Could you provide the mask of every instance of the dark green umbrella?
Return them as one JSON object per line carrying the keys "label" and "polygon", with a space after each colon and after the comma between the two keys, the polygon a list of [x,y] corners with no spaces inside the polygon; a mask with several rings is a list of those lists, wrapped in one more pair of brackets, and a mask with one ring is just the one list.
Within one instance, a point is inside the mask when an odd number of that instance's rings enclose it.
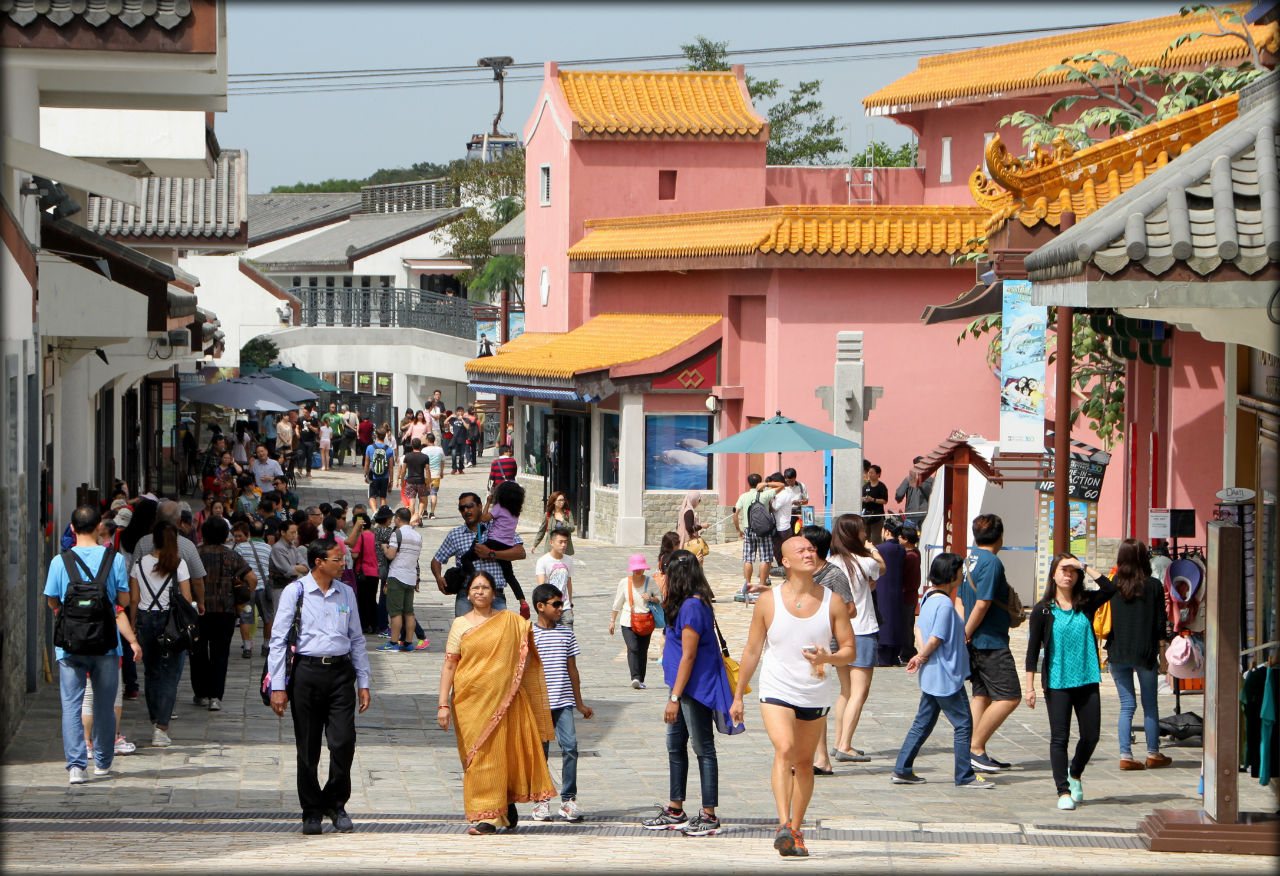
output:
{"label": "dark green umbrella", "polygon": [[314,392],[325,391],[331,392],[339,391],[339,387],[317,377],[294,366],[285,366],[281,367],[265,369],[264,373]]}

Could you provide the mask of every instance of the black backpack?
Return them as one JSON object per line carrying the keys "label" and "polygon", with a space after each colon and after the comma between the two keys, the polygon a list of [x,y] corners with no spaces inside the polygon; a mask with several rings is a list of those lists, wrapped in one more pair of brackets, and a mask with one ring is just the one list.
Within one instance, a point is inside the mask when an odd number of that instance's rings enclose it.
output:
{"label": "black backpack", "polygon": [[89,656],[103,656],[119,646],[115,602],[106,585],[116,554],[114,548],[106,547],[97,574],[92,576],[83,560],[70,549],[60,554],[70,580],[55,622],[54,644],[70,654]]}
{"label": "black backpack", "polygon": [[756,490],[756,498],[747,508],[747,517],[748,529],[755,535],[763,537],[772,535],[776,527],[776,522],[773,512],[761,499],[759,490]]}

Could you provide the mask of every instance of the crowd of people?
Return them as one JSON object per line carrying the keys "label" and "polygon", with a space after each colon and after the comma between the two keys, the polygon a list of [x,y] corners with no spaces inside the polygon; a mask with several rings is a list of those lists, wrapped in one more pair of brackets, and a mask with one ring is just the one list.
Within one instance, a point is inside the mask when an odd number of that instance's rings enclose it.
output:
{"label": "crowd of people", "polygon": [[[50,566],[45,594],[56,613],[65,756],[71,784],[85,783],[91,756],[96,777],[109,776],[113,757],[136,749],[117,730],[122,699],[138,699],[140,670],[154,748],[171,745],[170,725],[188,653],[192,704],[220,711],[235,632],[241,630],[241,657],[253,657],[255,628],[263,629],[263,695],[279,716],[290,711],[298,754],[298,790],[305,834],[320,833],[326,816],[340,832],[354,828],[346,811],[355,746],[355,715],[368,709],[373,685],[366,636],[386,636],[378,651],[420,652],[429,646],[413,607],[424,565],[454,608],[440,681],[437,725],[456,736],[469,832],[481,836],[515,828],[518,803],[532,803],[534,820],[584,820],[578,796],[576,714],[586,721],[595,714],[582,698],[573,610],[574,522],[563,494],[552,494],[543,510],[529,600],[512,565],[527,556],[516,526],[525,502],[508,445],[491,464],[487,498],[469,490],[458,494],[460,524],[447,531],[427,564],[420,527],[435,515],[444,455],[434,444],[436,422],[414,415],[398,447],[384,428],[363,448],[368,504],[334,502],[303,508],[267,444],[234,439],[248,464],[214,441],[215,481],[242,467],[236,501],[211,488],[199,512],[150,494],[130,497],[122,484],[106,510],[77,508],[62,553]],[[1003,522],[989,513],[972,520],[973,556],[941,553],[922,578],[918,531],[912,523],[882,517],[880,543],[863,515],[841,514],[829,530],[797,519],[808,494],[791,469],[764,478],[752,473],[732,515],[743,540],[743,599],[753,603],[748,638],[735,665],[716,621],[715,598],[703,569],[696,493],[689,494],[652,567],[644,553],[632,554],[612,600],[608,634],[622,628],[630,687],[645,690],[651,641],[659,641],[670,786],[667,802],[642,827],[703,836],[720,832],[716,733],[742,733],[747,720],[744,696],[757,684],[761,724],[774,748],[769,775],[779,818],[773,845],[783,857],[808,855],[802,830],[816,777],[833,774],[832,763],[871,760],[854,742],[877,667],[901,667],[920,678],[920,705],[891,772],[894,785],[924,784],[913,765],[941,713],[954,725],[955,786],[988,790],[1011,765],[988,750],[991,737],[1021,702],[1034,709],[1038,673],[1050,727],[1049,757],[1060,809],[1083,802],[1083,775],[1100,737],[1100,669],[1092,617],[1105,603],[1112,613],[1109,668],[1121,697],[1120,769],[1165,767],[1155,723],[1154,679],[1164,626],[1160,591],[1141,543],[1125,541],[1112,577],[1065,553],[1056,557],[1040,598],[1031,608],[1023,690],[1009,645],[1009,630],[1022,620],[1002,564]],[[1147,760],[1133,760],[1127,726],[1136,708],[1135,675],[1146,715]],[[699,766],[700,808],[686,814],[690,748]],[[546,760],[551,739],[561,748],[560,804]],[[393,476],[414,487],[394,512],[385,501]],[[322,741],[331,753],[327,783],[316,776]],[[1081,737],[1067,758],[1072,714]],[[906,478],[903,499],[924,485]],[[80,597],[100,590],[96,610]],[[783,580],[769,581],[776,558]]]}

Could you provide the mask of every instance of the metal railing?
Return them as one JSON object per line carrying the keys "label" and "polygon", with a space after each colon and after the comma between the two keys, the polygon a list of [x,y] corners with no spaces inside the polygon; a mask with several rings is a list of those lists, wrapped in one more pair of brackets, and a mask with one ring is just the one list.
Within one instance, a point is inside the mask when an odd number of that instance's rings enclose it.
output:
{"label": "metal railing", "polygon": [[469,339],[476,339],[476,320],[471,304],[464,298],[410,288],[312,287],[291,287],[290,292],[302,302],[296,325],[303,326],[381,327],[402,327],[417,328]]}

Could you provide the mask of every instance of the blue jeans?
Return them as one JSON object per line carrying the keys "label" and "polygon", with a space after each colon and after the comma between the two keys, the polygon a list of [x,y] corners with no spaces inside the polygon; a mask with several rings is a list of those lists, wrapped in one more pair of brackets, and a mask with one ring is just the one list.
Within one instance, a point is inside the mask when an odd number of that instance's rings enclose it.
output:
{"label": "blue jeans", "polygon": [[1136,673],[1140,689],[1144,719],[1143,723],[1148,754],[1159,753],[1158,671],[1154,668],[1148,669],[1109,663],[1108,667],[1115,683],[1120,703],[1118,731],[1121,758],[1131,758],[1132,722],[1136,709],[1134,678]]}
{"label": "blue jeans", "polygon": [[[561,752],[562,768],[562,777],[561,800],[566,801],[577,798],[577,768],[578,752],[576,736],[576,730],[573,707],[551,709],[551,715],[555,730],[557,741]],[[542,742],[545,757],[549,752],[549,742]]]}
{"label": "blue jeans", "polygon": [[456,440],[453,445],[452,462],[453,469],[460,471],[466,468],[466,458],[467,451],[465,441],[461,440]]}
{"label": "blue jeans", "polygon": [[962,686],[956,693],[943,697],[922,693],[918,712],[902,746],[895,767],[895,774],[904,775],[911,773],[914,762],[923,744],[935,727],[940,712],[946,714],[954,729],[955,785],[968,784],[976,779],[970,760],[970,744],[972,733],[972,719],[967,696]]}
{"label": "blue jeans", "polygon": [[78,767],[82,769],[87,767],[87,748],[83,721],[81,712],[87,684],[91,684],[93,689],[94,747],[95,764],[101,769],[109,768],[113,762],[116,733],[114,704],[119,678],[120,657],[116,655],[89,656],[68,654],[58,661],[62,715],[62,734],[67,768]]}
{"label": "blue jeans", "polygon": [[163,611],[139,611],[138,616],[138,638],[143,651],[145,698],[151,723],[162,729],[167,729],[173,712],[179,682],[185,660],[185,651],[171,652],[164,649],[159,645],[157,638],[164,628],[167,613]]}
{"label": "blue jeans", "polygon": [[[467,597],[464,593],[460,593],[455,596],[455,617],[459,617],[466,614],[472,610],[472,605]],[[493,607],[498,610],[505,610],[507,607],[507,602],[505,596],[505,587],[500,587],[494,600]]]}
{"label": "blue jeans", "polygon": [[669,759],[669,801],[680,803],[685,800],[689,766],[688,744],[691,739],[693,748],[698,761],[702,806],[707,809],[714,809],[718,804],[718,763],[714,740],[712,711],[708,707],[687,695],[680,698],[680,708],[674,723],[667,725],[666,740]]}

